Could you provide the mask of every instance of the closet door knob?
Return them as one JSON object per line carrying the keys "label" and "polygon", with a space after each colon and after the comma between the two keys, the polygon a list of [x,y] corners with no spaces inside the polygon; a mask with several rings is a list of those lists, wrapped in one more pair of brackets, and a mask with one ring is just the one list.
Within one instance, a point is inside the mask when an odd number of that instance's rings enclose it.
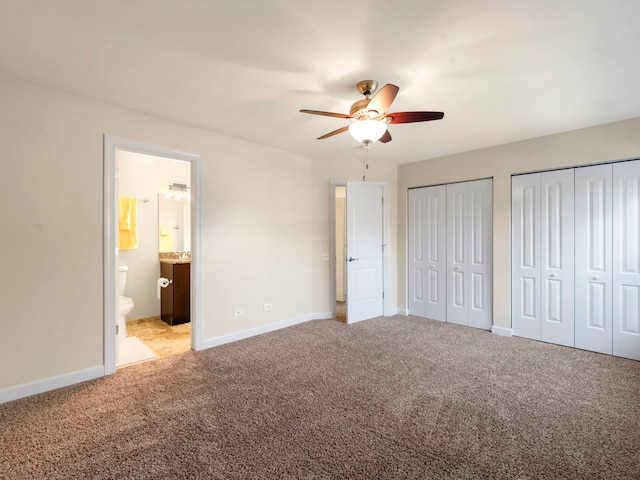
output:
{"label": "closet door knob", "polygon": [[600,278],[597,276],[593,276],[592,279],[594,281],[598,280]]}
{"label": "closet door knob", "polygon": [[556,276],[556,274],[554,273],[552,273],[548,276],[551,278],[555,278]]}

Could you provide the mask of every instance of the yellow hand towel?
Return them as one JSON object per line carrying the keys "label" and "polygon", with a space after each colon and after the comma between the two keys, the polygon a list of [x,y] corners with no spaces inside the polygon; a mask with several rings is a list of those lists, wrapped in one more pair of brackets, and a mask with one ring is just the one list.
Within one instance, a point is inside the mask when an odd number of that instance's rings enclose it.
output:
{"label": "yellow hand towel", "polygon": [[136,200],[131,197],[121,196],[119,198],[119,230],[129,230],[131,223],[131,200]]}
{"label": "yellow hand towel", "polygon": [[119,199],[119,249],[133,249],[138,248],[137,212],[137,198],[122,196]]}

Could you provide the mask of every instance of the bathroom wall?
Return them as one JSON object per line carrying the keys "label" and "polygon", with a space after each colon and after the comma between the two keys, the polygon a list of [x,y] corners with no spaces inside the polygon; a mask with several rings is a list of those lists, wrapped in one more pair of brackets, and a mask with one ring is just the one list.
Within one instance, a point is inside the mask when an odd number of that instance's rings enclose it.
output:
{"label": "bathroom wall", "polygon": [[[138,240],[138,249],[119,250],[118,264],[129,266],[126,290],[126,295],[133,298],[135,305],[134,309],[126,318],[130,320],[160,315],[160,302],[157,298],[156,284],[160,274],[158,255],[159,232],[158,225],[158,194],[167,191],[168,185],[176,181],[190,185],[190,162],[181,161],[124,151],[118,151],[115,156],[118,167],[118,182],[119,194],[137,198]],[[184,227],[189,228],[191,224],[187,223]],[[146,204],[144,198],[149,200]]]}

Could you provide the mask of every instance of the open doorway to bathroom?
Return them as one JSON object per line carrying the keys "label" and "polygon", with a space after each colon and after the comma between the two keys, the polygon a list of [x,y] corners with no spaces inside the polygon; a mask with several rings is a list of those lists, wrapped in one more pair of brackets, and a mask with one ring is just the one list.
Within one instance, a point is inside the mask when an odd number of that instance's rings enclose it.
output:
{"label": "open doorway to bathroom", "polygon": [[191,207],[191,162],[121,150],[117,150],[116,155],[119,209],[118,297],[119,301],[118,344],[118,367],[184,352],[191,349],[190,287],[191,239],[190,213]]}
{"label": "open doorway to bathroom", "polygon": [[198,255],[199,221],[198,173],[200,156],[114,137],[105,137],[105,373],[113,373],[116,368],[172,355],[192,349],[199,349],[199,301],[198,297],[199,259]]}

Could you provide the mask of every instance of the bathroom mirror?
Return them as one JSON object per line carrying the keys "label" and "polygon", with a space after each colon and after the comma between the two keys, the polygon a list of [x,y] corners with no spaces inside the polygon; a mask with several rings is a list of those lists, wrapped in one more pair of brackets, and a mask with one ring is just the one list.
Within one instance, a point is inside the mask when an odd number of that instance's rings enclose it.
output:
{"label": "bathroom mirror", "polygon": [[166,199],[164,194],[158,194],[158,216],[159,252],[190,252],[191,248],[191,241],[190,236],[191,228],[190,221],[191,217],[190,208],[190,202],[185,200],[180,200]]}

